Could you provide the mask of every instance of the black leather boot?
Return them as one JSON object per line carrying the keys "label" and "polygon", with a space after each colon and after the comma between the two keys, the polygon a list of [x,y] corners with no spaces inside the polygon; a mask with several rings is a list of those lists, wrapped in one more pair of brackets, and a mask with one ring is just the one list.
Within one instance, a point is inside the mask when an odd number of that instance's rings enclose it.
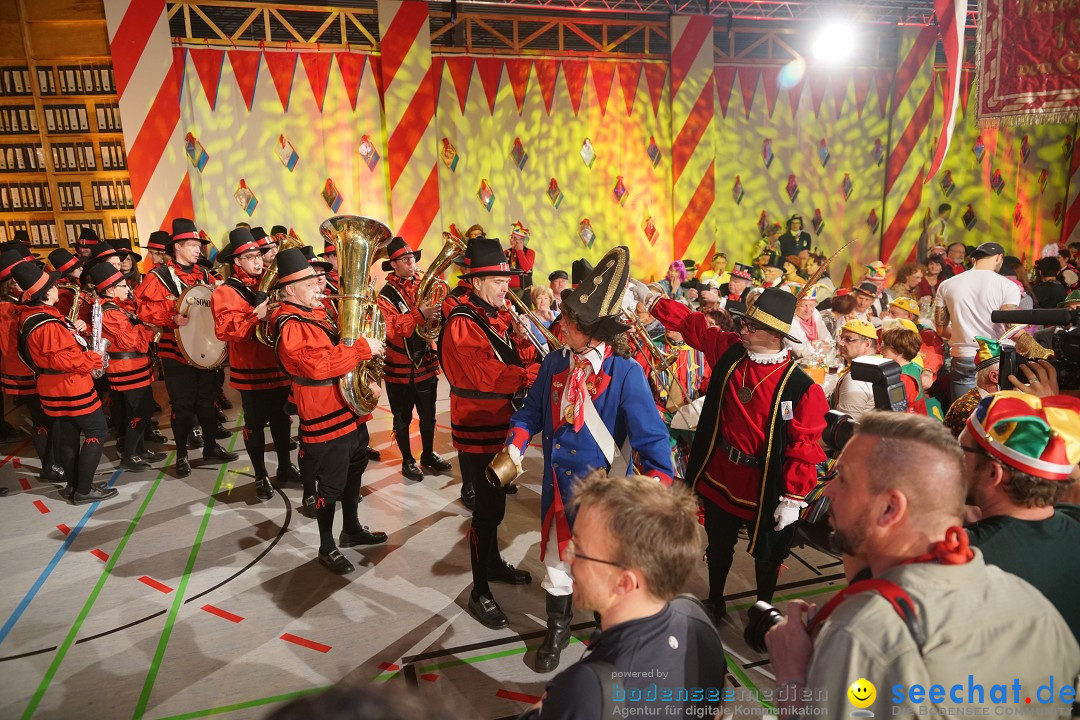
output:
{"label": "black leather boot", "polygon": [[537,652],[535,666],[536,671],[540,673],[548,673],[558,667],[561,655],[561,650],[569,644],[570,636],[570,627],[572,619],[572,595],[558,596],[546,594],[547,632],[543,642]]}

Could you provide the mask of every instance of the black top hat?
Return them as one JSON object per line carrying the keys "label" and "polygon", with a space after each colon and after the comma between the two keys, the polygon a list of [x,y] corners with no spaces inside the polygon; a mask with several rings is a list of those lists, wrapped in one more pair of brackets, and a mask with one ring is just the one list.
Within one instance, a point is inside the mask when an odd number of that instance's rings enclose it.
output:
{"label": "black top hat", "polygon": [[300,248],[310,265],[323,274],[333,269],[333,265],[327,261],[318,260],[312,247],[306,245]]}
{"label": "black top hat", "polygon": [[332,239],[324,236],[324,240],[323,251],[317,255],[323,257],[337,254],[336,247]]}
{"label": "black top hat", "polygon": [[172,222],[172,229],[169,241],[166,244],[166,250],[176,242],[186,240],[199,240],[202,244],[207,245],[211,243],[199,233],[198,229],[193,220],[186,218],[174,218]]}
{"label": "black top hat", "polygon": [[14,231],[13,236],[13,240],[21,243],[27,246],[31,246],[31,240],[28,231],[23,229],[19,229]]}
{"label": "black top hat", "polygon": [[523,274],[521,270],[513,269],[509,266],[500,240],[496,238],[477,237],[469,241],[465,256],[465,269],[468,271],[460,276],[464,279],[493,276],[510,276]]}
{"label": "black top hat", "polygon": [[79,266],[81,261],[80,258],[72,254],[68,250],[60,248],[52,251],[48,256],[48,260],[54,271],[66,275]]}
{"label": "black top hat", "polygon": [[219,253],[217,257],[220,262],[225,263],[232,262],[237,257],[247,252],[254,250],[263,251],[259,244],[252,231],[247,228],[239,227],[230,231],[229,236],[229,245]]}
{"label": "black top hat", "polygon": [[97,243],[99,240],[98,236],[95,230],[89,227],[82,227],[77,241],[77,246],[89,246]]}
{"label": "black top hat", "polygon": [[135,262],[142,261],[142,254],[135,252],[133,247],[132,242],[129,238],[117,238],[112,241],[113,246],[122,257],[133,257]]}
{"label": "black top hat", "polygon": [[[0,254],[0,283],[12,276],[12,271],[15,266],[25,263],[34,264],[31,262],[33,256],[28,251],[24,253],[17,249],[9,249]],[[25,250],[25,246],[20,243],[15,243],[17,244]]]}
{"label": "black top hat", "polygon": [[730,273],[732,277],[734,277],[750,281],[753,280],[752,268],[745,264],[736,262]]}
{"label": "black top hat", "polygon": [[56,272],[47,273],[32,262],[21,262],[12,267],[11,274],[17,286],[23,291],[21,298],[23,303],[29,305],[40,303],[49,289],[53,286],[60,277],[60,273]]}
{"label": "black top hat", "polygon": [[780,257],[777,253],[770,253],[768,261],[761,267],[766,268],[775,268],[784,271],[784,259]]}
{"label": "black top hat", "polygon": [[319,275],[300,248],[290,248],[279,253],[275,259],[277,264],[278,278],[273,289],[279,289],[293,283],[315,277]]}
{"label": "black top hat", "polygon": [[752,307],[747,311],[731,309],[731,314],[742,318],[768,330],[778,333],[787,339],[797,343],[802,342],[790,334],[791,324],[793,320],[797,302],[796,296],[780,288],[766,288],[760,294]]}
{"label": "black top hat", "polygon": [[403,238],[399,237],[395,237],[390,240],[387,246],[388,259],[383,262],[381,267],[385,271],[392,271],[393,269],[391,262],[407,255],[413,255],[416,261],[420,260],[422,251],[418,250],[413,250]]}
{"label": "black top hat", "polygon": [[274,235],[288,235],[288,230],[285,226],[281,225],[273,225],[269,234]]}
{"label": "black top hat", "polygon": [[585,258],[581,258],[572,262],[571,273],[571,286],[576,288],[582,281],[593,269],[593,265]]}
{"label": "black top hat", "polygon": [[89,273],[90,281],[93,285],[98,293],[101,294],[109,288],[114,286],[125,279],[124,275],[121,271],[106,263],[100,263],[90,268]]}
{"label": "black top hat", "polygon": [[103,240],[93,246],[90,250],[90,255],[86,261],[86,268],[88,269],[111,257],[120,257],[120,255],[109,241]]}
{"label": "black top hat", "polygon": [[167,231],[159,230],[151,233],[146,245],[147,249],[155,251],[164,252],[170,240],[170,235]]}
{"label": "black top hat", "polygon": [[563,270],[556,270],[549,274],[548,279],[550,283],[558,279],[569,280],[569,276],[567,272]]}
{"label": "black top hat", "polygon": [[682,261],[688,278],[696,272],[696,264],[695,260],[691,259],[683,259]]}
{"label": "black top hat", "polygon": [[[618,321],[622,314],[623,302],[630,275],[630,254],[627,246],[617,246],[608,252],[563,301],[564,306],[573,312],[581,323],[589,325],[602,320]],[[621,330],[627,329],[626,325],[620,322]]]}

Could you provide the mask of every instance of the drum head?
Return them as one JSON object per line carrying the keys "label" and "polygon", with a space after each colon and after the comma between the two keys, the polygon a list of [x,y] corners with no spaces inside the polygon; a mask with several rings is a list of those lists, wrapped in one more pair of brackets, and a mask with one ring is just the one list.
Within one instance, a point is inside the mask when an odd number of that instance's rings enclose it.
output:
{"label": "drum head", "polygon": [[224,362],[227,350],[227,343],[218,339],[215,334],[214,320],[210,301],[214,286],[206,285],[195,285],[182,292],[177,304],[177,312],[188,316],[189,320],[186,325],[177,329],[176,334],[177,343],[181,352],[190,365],[203,369],[214,369]]}

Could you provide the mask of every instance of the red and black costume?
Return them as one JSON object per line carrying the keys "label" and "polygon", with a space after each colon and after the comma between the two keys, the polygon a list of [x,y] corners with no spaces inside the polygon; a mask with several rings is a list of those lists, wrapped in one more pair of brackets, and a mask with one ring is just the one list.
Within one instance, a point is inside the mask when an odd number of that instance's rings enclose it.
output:
{"label": "red and black costume", "polygon": [[102,304],[102,335],[110,341],[109,362],[106,373],[113,395],[113,415],[116,429],[118,438],[123,431],[123,438],[120,442],[122,458],[145,457],[144,436],[152,415],[154,402],[152,391],[153,372],[149,351],[154,331],[139,320],[132,300],[109,298]]}

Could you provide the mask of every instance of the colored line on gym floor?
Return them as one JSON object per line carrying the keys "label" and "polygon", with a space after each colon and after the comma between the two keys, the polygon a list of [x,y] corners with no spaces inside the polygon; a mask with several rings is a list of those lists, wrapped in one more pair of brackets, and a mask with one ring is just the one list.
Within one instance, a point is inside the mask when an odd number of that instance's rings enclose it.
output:
{"label": "colored line on gym floor", "polygon": [[38,499],[32,503],[37,510],[42,514],[47,514],[51,511],[45,504],[42,500]]}
{"label": "colored line on gym floor", "polygon": [[[74,542],[78,535],[100,503],[95,502],[91,504],[75,527],[68,530],[66,538],[22,600],[0,630],[0,645],[4,642],[14,626],[41,589],[45,582]],[[123,471],[119,469],[110,478],[109,484],[110,488]]]}
{"label": "colored line on gym floor", "polygon": [[303,647],[323,653],[327,653],[332,650],[332,646],[327,645],[289,633],[285,633],[280,636],[280,639],[297,645]]}
{"label": "colored line on gym floor", "polygon": [[540,700],[540,696],[535,696],[523,693],[515,692],[503,689],[501,689],[496,692],[496,697],[529,704],[534,704]]}
{"label": "colored line on gym floor", "polygon": [[[217,494],[221,491],[229,463],[224,463],[220,469],[214,487],[208,496],[206,507],[182,576],[176,593],[167,615],[164,627],[151,662],[149,670],[133,714],[133,720],[140,720],[144,715],[170,639],[174,625],[185,595],[216,501]],[[234,431],[227,450],[232,451],[239,436]],[[242,426],[243,412],[237,420],[238,426]]]}
{"label": "colored line on gym floor", "polygon": [[199,609],[234,623],[239,623],[243,621],[243,617],[216,607],[207,603]]}
{"label": "colored line on gym floor", "polygon": [[433,682],[438,681],[439,675],[432,673],[427,673],[429,674],[424,674],[420,676],[424,680],[429,682]]}
{"label": "colored line on gym floor", "polygon": [[775,706],[763,699],[760,689],[751,681],[743,669],[735,662],[730,654],[725,653],[726,664],[730,672],[747,688],[752,692],[756,702],[765,708],[776,710]]}
{"label": "colored line on gym floor", "polygon": [[[116,549],[103,570],[100,577],[64,640],[58,648],[57,653],[22,716],[23,720],[29,720],[33,715],[52,682],[59,668],[105,584],[129,540],[146,510],[173,458],[170,454],[135,515],[130,522]],[[86,514],[64,543],[67,547],[73,542],[84,524],[99,503],[95,502],[91,505]],[[110,481],[110,485],[117,479],[122,470],[117,470]]]}
{"label": "colored line on gym floor", "polygon": [[109,555],[103,551],[99,549],[95,549],[90,552],[90,554],[96,557],[100,560],[107,563],[109,559]]}
{"label": "colored line on gym floor", "polygon": [[71,531],[71,528],[65,524],[61,523],[56,526],[56,528],[59,532],[65,536],[69,535]]}
{"label": "colored line on gym floor", "polygon": [[145,575],[138,578],[138,581],[162,593],[167,594],[172,593],[175,589],[150,577]]}
{"label": "colored line on gym floor", "polygon": [[246,701],[230,705],[189,712],[160,718],[157,720],[193,720],[204,717],[232,712],[294,699],[324,692],[334,686],[328,685]]}
{"label": "colored line on gym floor", "polygon": [[24,439],[14,448],[13,452],[0,461],[0,468],[15,459],[25,446],[29,444],[30,440],[28,439]]}
{"label": "colored line on gym floor", "polygon": [[25,491],[30,491],[32,486],[27,478],[21,477],[19,480],[20,487]]}

